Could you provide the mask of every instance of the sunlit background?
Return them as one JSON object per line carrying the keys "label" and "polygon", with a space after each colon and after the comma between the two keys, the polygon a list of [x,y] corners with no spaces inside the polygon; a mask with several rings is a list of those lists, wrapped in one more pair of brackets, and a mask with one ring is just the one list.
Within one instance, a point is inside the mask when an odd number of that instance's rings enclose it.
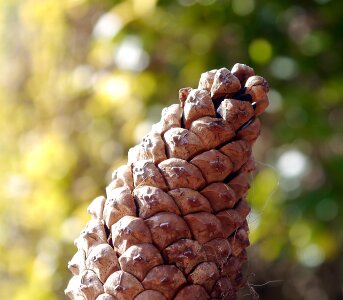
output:
{"label": "sunlit background", "polygon": [[[259,171],[254,177],[249,197],[253,210],[250,216],[251,235],[250,262],[248,267],[249,281],[263,299],[318,300],[343,299],[343,61],[343,0],[278,1],[236,0],[132,0],[128,1],[88,0],[1,0],[0,7],[0,299],[28,300],[65,299],[63,291],[70,277],[66,264],[76,250],[72,242],[88,219],[85,209],[94,197],[103,194],[114,168],[125,161],[128,148],[138,142],[160,116],[161,108],[177,101],[178,89],[185,86],[196,86],[201,72],[224,66],[231,68],[235,62],[247,63],[269,80],[271,105],[262,117],[263,131],[261,138],[254,147]],[[251,291],[247,288],[242,299],[251,299]]]}

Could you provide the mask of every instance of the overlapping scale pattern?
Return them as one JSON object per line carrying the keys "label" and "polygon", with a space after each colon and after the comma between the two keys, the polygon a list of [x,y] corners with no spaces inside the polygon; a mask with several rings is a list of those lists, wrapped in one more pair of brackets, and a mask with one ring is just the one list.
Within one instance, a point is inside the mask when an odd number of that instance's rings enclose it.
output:
{"label": "overlapping scale pattern", "polygon": [[237,299],[237,290],[246,283],[241,269],[246,259],[246,249],[249,245],[247,219],[250,209],[245,198],[249,187],[249,175],[255,168],[252,147],[260,132],[260,123],[258,117],[268,105],[268,84],[264,78],[254,75],[253,69],[243,64],[236,64],[231,71],[225,68],[202,73],[198,89],[184,88],[179,91],[180,104],[174,104],[164,109],[160,122],[154,125],[151,132],[143,138],[141,143],[129,150],[128,163],[115,171],[106,190],[106,197],[96,197],[87,209],[92,218],[75,242],[78,250],[67,266],[73,275],[65,292],[71,299],[84,300],[174,300]]}

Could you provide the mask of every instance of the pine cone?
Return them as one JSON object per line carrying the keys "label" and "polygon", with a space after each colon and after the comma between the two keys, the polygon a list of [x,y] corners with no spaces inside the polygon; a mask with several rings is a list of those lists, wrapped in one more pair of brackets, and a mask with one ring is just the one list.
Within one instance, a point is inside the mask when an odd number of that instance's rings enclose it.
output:
{"label": "pine cone", "polygon": [[120,167],[113,174],[113,179],[106,190],[107,197],[98,197],[90,204],[88,211],[92,218],[75,242],[78,249],[68,266],[73,275],[65,292],[71,299],[168,300],[236,299],[238,289],[246,284],[241,268],[246,260],[246,249],[249,245],[247,219],[250,209],[246,201],[246,195],[249,188],[249,173],[255,169],[251,146],[260,134],[260,123],[257,117],[268,105],[268,83],[261,76],[255,76],[252,68],[242,64],[236,64],[231,71],[225,68],[202,73],[198,89],[186,88],[179,91],[180,104],[175,104],[163,110],[161,121],[153,126],[152,130],[140,143],[129,151],[128,164]]}

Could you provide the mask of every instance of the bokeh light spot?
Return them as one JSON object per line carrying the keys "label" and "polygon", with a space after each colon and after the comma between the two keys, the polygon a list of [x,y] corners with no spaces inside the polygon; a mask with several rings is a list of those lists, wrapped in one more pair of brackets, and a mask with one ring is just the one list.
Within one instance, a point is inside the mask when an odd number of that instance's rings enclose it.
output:
{"label": "bokeh light spot", "polygon": [[308,267],[316,267],[320,265],[324,260],[325,256],[322,250],[318,245],[314,244],[311,244],[303,248],[298,249],[297,254],[299,261],[304,265]]}
{"label": "bokeh light spot", "polygon": [[264,64],[270,61],[270,60],[272,56],[273,49],[272,51],[272,46],[269,41],[261,38],[253,40],[249,46],[249,54],[252,60],[257,63],[260,64]]}
{"label": "bokeh light spot", "polygon": [[253,0],[233,0],[232,3],[232,8],[234,12],[235,13],[240,16],[246,16],[253,12],[253,11],[255,7],[255,1]]}
{"label": "bokeh light spot", "polygon": [[121,42],[119,46],[114,55],[114,60],[116,64],[120,69],[124,70],[135,71],[139,72],[145,69],[149,64],[150,59],[148,54],[143,50],[142,43],[139,37],[135,36],[128,36]]}
{"label": "bokeh light spot", "polygon": [[310,227],[308,224],[304,223],[295,223],[291,228],[289,232],[289,236],[291,243],[297,247],[303,247],[307,245],[310,241],[312,232]]}
{"label": "bokeh light spot", "polygon": [[277,162],[277,167],[281,175],[286,178],[299,177],[303,176],[307,171],[308,169],[308,159],[303,153],[298,150],[294,149],[290,149],[281,154]]}
{"label": "bokeh light spot", "polygon": [[271,71],[274,76],[279,79],[287,80],[292,78],[296,76],[298,72],[298,67],[295,61],[295,60],[292,59],[288,57],[277,57],[272,61],[271,66]]}
{"label": "bokeh light spot", "polygon": [[283,99],[282,101],[282,96],[278,91],[274,89],[270,89],[269,93],[268,94],[269,101],[269,105],[266,110],[266,112],[271,113],[276,113],[282,110],[282,105]]}
{"label": "bokeh light spot", "polygon": [[119,74],[117,75],[109,76],[105,76],[102,78],[100,78],[96,84],[96,88],[100,95],[107,99],[111,100],[111,102],[116,103],[122,103],[122,102],[127,100],[126,98],[130,95],[131,91],[131,87],[130,83],[126,77]]}
{"label": "bokeh light spot", "polygon": [[110,13],[106,13],[101,16],[95,25],[93,31],[93,35],[97,38],[111,39],[112,38],[120,31],[123,25],[122,21],[118,15],[111,12]]}
{"label": "bokeh light spot", "polygon": [[158,0],[133,0],[133,7],[135,14],[139,16],[143,16],[148,14],[152,12],[155,8],[157,1]]}
{"label": "bokeh light spot", "polygon": [[323,46],[323,41],[319,35],[317,34],[310,34],[306,36],[305,36],[303,40],[301,45],[302,51],[305,55],[309,55],[310,56],[315,55],[321,52],[324,45]]}
{"label": "bokeh light spot", "polygon": [[72,75],[73,81],[73,83],[76,89],[81,90],[87,89],[91,87],[92,85],[92,77],[93,73],[91,67],[87,65],[78,65],[74,70]]}
{"label": "bokeh light spot", "polygon": [[31,193],[32,189],[31,183],[29,182],[29,178],[28,178],[22,174],[10,174],[5,185],[5,191],[8,197],[12,199],[16,199],[17,200],[22,199],[29,195]]}

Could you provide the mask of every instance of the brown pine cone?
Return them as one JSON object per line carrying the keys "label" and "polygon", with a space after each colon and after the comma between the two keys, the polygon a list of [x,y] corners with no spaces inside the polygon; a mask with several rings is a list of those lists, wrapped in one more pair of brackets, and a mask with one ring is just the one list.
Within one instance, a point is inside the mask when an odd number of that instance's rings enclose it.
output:
{"label": "brown pine cone", "polygon": [[242,267],[246,259],[246,249],[249,245],[247,219],[250,209],[245,199],[249,186],[249,174],[255,167],[251,149],[260,132],[260,122],[257,118],[268,105],[268,83],[261,76],[255,76],[252,68],[242,64],[236,64],[231,71],[224,68],[203,73],[197,89],[187,88],[181,89],[179,93],[180,104],[174,104],[163,110],[160,122],[154,125],[151,132],[145,136],[140,144],[129,150],[128,164],[117,169],[113,174],[113,179],[106,190],[106,197],[96,197],[87,209],[92,218],[75,242],[78,250],[67,266],[73,274],[65,293],[72,299],[123,300],[168,300],[237,299],[237,290],[245,284]]}

